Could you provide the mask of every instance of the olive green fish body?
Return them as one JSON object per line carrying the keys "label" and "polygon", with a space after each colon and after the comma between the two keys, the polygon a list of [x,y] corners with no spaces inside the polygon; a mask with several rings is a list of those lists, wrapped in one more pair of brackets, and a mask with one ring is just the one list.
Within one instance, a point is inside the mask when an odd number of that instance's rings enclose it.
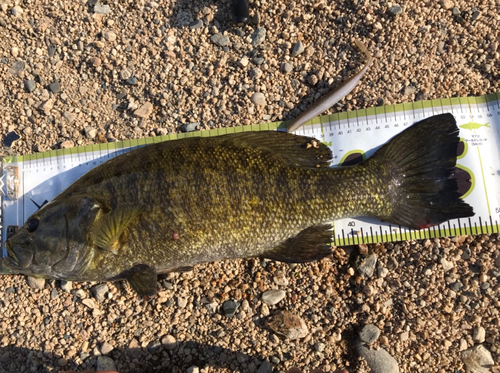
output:
{"label": "olive green fish body", "polygon": [[330,222],[339,218],[368,215],[412,228],[422,228],[454,218],[473,215],[472,208],[459,199],[456,182],[451,176],[455,165],[458,131],[453,116],[448,114],[430,118],[413,126],[391,140],[366,161],[356,166],[340,168],[328,168],[332,155],[328,148],[314,139],[280,132],[263,132],[241,133],[212,138],[192,138],[155,144],[137,149],[116,157],[87,173],[27,220],[26,224],[6,244],[9,256],[1,263],[15,272],[76,281],[95,281],[127,279],[140,294],[153,294],[156,290],[156,274],[171,271],[201,263],[231,258],[262,257],[291,262],[303,262],[320,258],[330,253],[329,244],[332,235]]}

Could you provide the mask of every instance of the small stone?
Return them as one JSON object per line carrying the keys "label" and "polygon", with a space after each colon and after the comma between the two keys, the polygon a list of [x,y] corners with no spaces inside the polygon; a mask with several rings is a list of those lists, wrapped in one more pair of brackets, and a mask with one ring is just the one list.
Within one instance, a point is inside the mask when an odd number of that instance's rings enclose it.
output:
{"label": "small stone", "polygon": [[102,64],[102,60],[98,57],[90,57],[88,61],[90,65],[95,66],[93,67],[98,67]]}
{"label": "small stone", "polygon": [[190,12],[184,11],[180,11],[177,15],[176,20],[177,18],[177,24],[181,27],[190,25],[190,24],[193,20],[192,14]]}
{"label": "small stone", "polygon": [[187,299],[182,297],[178,297],[177,302],[177,306],[180,308],[185,308],[187,304]]}
{"label": "small stone", "polygon": [[480,11],[476,9],[472,8],[474,9],[471,16],[471,21],[475,21],[480,15]]}
{"label": "small stone", "polygon": [[23,61],[17,61],[12,64],[11,69],[14,73],[16,72],[20,72],[24,70],[26,65],[25,64]]}
{"label": "small stone", "polygon": [[472,338],[474,342],[479,343],[483,343],[485,340],[485,329],[482,327],[480,326],[473,329],[473,333]]}
{"label": "small stone", "polygon": [[402,332],[399,336],[400,341],[402,341],[403,342],[408,340],[409,338],[409,333],[407,332]]}
{"label": "small stone", "polygon": [[490,368],[494,365],[491,353],[481,344],[461,352],[461,359],[465,366],[468,372],[475,373],[488,373]]}
{"label": "small stone", "polygon": [[243,68],[244,68],[249,65],[249,60],[247,56],[243,56],[238,62],[238,65]]}
{"label": "small stone", "polygon": [[90,126],[88,126],[84,128],[86,138],[90,139],[94,139],[96,137],[97,133],[97,129],[94,128]]}
{"label": "small stone", "polygon": [[363,258],[362,259],[357,266],[357,268],[361,275],[362,275],[369,278],[373,276],[375,269],[377,261],[377,255],[374,253],[372,253],[367,256]]}
{"label": "small stone", "polygon": [[379,328],[372,324],[366,324],[359,332],[359,336],[362,342],[369,344],[373,343],[374,342],[378,339],[380,335],[380,331]]}
{"label": "small stone", "polygon": [[150,342],[147,347],[149,353],[151,354],[155,354],[159,347],[160,349],[161,345],[161,342],[157,339],[155,339]]}
{"label": "small stone", "polygon": [[43,278],[38,278],[30,276],[27,277],[27,282],[30,287],[34,289],[43,289],[45,285],[45,279]]}
{"label": "small stone", "polygon": [[270,313],[268,305],[265,303],[263,303],[260,308],[260,312],[263,317],[265,317],[269,315]]}
{"label": "small stone", "polygon": [[281,71],[286,74],[287,74],[293,71],[293,64],[289,63],[290,62],[286,62],[281,64]]}
{"label": "small stone", "polygon": [[24,87],[27,92],[33,92],[36,88],[36,82],[33,80],[25,80],[24,83]]}
{"label": "small stone", "polygon": [[289,281],[285,275],[281,273],[273,277],[273,280],[276,285],[283,286],[287,286],[289,285]]}
{"label": "small stone", "polygon": [[107,356],[98,356],[96,370],[99,371],[116,371],[116,367],[115,363],[113,359]]}
{"label": "small stone", "polygon": [[[11,131],[5,137],[3,141],[3,145],[8,148],[12,146],[13,143],[20,139],[20,137],[15,131]],[[25,130],[26,131],[29,128],[32,130],[31,127],[27,127],[23,132],[26,134]]]}
{"label": "small stone", "polygon": [[94,297],[97,301],[101,302],[105,300],[105,295],[109,290],[107,284],[99,284],[97,285],[92,287],[91,290],[92,293]]}
{"label": "small stone", "polygon": [[62,367],[62,366],[66,366],[68,363],[67,359],[63,358],[59,358],[61,359],[58,359],[58,365]]}
{"label": "small stone", "polygon": [[189,24],[189,28],[192,30],[194,30],[202,28],[204,25],[203,21],[201,19],[197,19],[195,20]]}
{"label": "small stone", "polygon": [[74,142],[71,140],[67,140],[63,141],[60,145],[60,148],[63,149],[70,148],[74,147]]}
{"label": "small stone", "polygon": [[446,258],[442,258],[440,262],[442,266],[444,271],[446,272],[454,268],[454,263],[445,259]]}
{"label": "small stone", "polygon": [[128,85],[136,85],[138,84],[138,80],[137,77],[133,76],[125,80],[125,84]]}
{"label": "small stone", "polygon": [[181,131],[184,132],[189,132],[196,131],[200,125],[200,122],[193,122],[195,123],[183,124],[181,127]]}
{"label": "small stone", "polygon": [[494,263],[495,267],[500,268],[500,255],[498,255],[495,260]]}
{"label": "small stone", "polygon": [[230,41],[229,37],[226,36],[220,33],[219,33],[212,35],[210,39],[213,43],[219,46],[224,47],[228,45],[229,45]]}
{"label": "small stone", "polygon": [[222,313],[227,317],[233,317],[237,310],[239,306],[237,303],[230,299],[230,300],[225,301],[222,305]]}
{"label": "small stone", "polygon": [[263,64],[265,60],[265,58],[263,57],[254,57],[252,60],[253,63],[259,66]]}
{"label": "small stone", "polygon": [[451,9],[453,6],[453,1],[451,0],[441,0],[441,4],[444,9]]}
{"label": "small stone", "polygon": [[263,73],[261,69],[257,68],[254,68],[250,70],[248,74],[251,79],[259,79],[262,75]]}
{"label": "small stone", "polygon": [[461,12],[459,8],[455,6],[452,8],[452,12],[453,16],[460,16],[461,14]]}
{"label": "small stone", "polygon": [[192,366],[187,369],[187,373],[199,373],[199,367],[195,366]]}
{"label": "small stone", "polygon": [[404,88],[403,94],[407,96],[413,95],[416,92],[416,88],[410,85]]}
{"label": "small stone", "polygon": [[460,290],[463,286],[463,284],[459,281],[457,281],[450,284],[449,287],[452,291],[456,292],[460,291]]}
{"label": "small stone", "polygon": [[86,298],[82,300],[82,304],[83,304],[88,307],[88,308],[93,309],[95,308],[95,304],[93,300],[89,298]]}
{"label": "small stone", "polygon": [[459,351],[463,351],[467,350],[468,346],[466,339],[462,338],[461,340],[460,338],[459,347]]}
{"label": "small stone", "polygon": [[251,101],[254,105],[258,106],[262,106],[266,105],[266,98],[264,94],[260,92],[255,92],[251,97]]}
{"label": "small stone", "polygon": [[367,346],[360,344],[357,347],[359,355],[364,358],[367,364],[370,368],[372,373],[399,373],[399,369],[397,361],[388,353],[385,349],[381,348],[377,350],[368,348]]}
{"label": "small stone", "polygon": [[62,290],[63,290],[68,293],[72,290],[72,282],[70,281],[61,280],[61,286]]}
{"label": "small stone", "polygon": [[12,15],[16,17],[20,17],[24,12],[22,8],[20,6],[16,5],[11,10]]}
{"label": "small stone", "polygon": [[270,305],[274,305],[278,303],[284,298],[286,294],[285,291],[276,289],[272,289],[267,291],[262,294],[262,301],[267,304]]}
{"label": "small stone", "polygon": [[380,278],[384,278],[388,275],[389,271],[387,268],[383,267],[379,267],[377,270],[378,276]]}
{"label": "small stone", "polygon": [[402,13],[402,7],[398,5],[393,5],[387,9],[387,13],[394,16],[399,14]]}
{"label": "small stone", "polygon": [[166,335],[168,336],[163,337],[161,341],[161,344],[168,350],[172,350],[176,348],[177,346],[177,342],[175,338],[171,335]]}
{"label": "small stone", "polygon": [[318,342],[316,343],[315,343],[314,347],[317,352],[323,352],[325,350],[326,346],[324,343]]}
{"label": "small stone", "polygon": [[205,304],[205,306],[210,314],[213,314],[217,312],[218,303],[214,301],[214,302],[209,303]]}
{"label": "small stone", "polygon": [[93,9],[94,11],[94,13],[101,14],[109,14],[111,10],[109,5],[106,5],[99,2],[96,2]]}
{"label": "small stone", "polygon": [[304,52],[305,48],[302,42],[302,41],[298,40],[294,45],[292,49],[291,56],[294,57],[295,57],[300,54]]}
{"label": "small stone", "polygon": [[117,38],[117,37],[116,33],[111,30],[105,30],[103,33],[103,38],[108,41],[110,42],[114,42]]}
{"label": "small stone", "polygon": [[19,48],[15,46],[14,45],[11,49],[11,53],[13,57],[18,57],[19,53]]}
{"label": "small stone", "polygon": [[259,45],[264,42],[266,35],[267,30],[263,27],[258,27],[252,35],[251,38],[251,45],[255,47]]}
{"label": "small stone", "polygon": [[57,81],[53,81],[55,82],[50,83],[48,87],[49,90],[53,93],[59,93],[61,91],[61,87],[59,82]]}
{"label": "small stone", "polygon": [[112,345],[107,342],[105,342],[101,345],[100,352],[102,355],[106,355],[110,353],[114,348]]}
{"label": "small stone", "polygon": [[317,84],[319,80],[317,76],[314,74],[307,76],[307,82],[311,85],[313,86]]}
{"label": "small stone", "polygon": [[445,52],[444,48],[445,44],[444,41],[439,41],[437,46],[437,50],[440,54],[444,54]]}
{"label": "small stone", "polygon": [[53,290],[52,288],[51,295],[51,299],[54,300],[58,298],[59,296],[58,290],[54,288]]}
{"label": "small stone", "polygon": [[292,340],[300,339],[306,337],[309,332],[307,326],[302,318],[295,314],[289,311],[283,311],[280,313],[276,314],[268,324],[269,328],[276,333],[285,337]]}
{"label": "small stone", "polygon": [[269,360],[265,359],[263,362],[260,366],[257,371],[257,373],[272,373],[273,371],[272,366]]}
{"label": "small stone", "polygon": [[149,102],[147,102],[133,112],[134,116],[141,118],[148,118],[151,114],[153,111],[153,105]]}

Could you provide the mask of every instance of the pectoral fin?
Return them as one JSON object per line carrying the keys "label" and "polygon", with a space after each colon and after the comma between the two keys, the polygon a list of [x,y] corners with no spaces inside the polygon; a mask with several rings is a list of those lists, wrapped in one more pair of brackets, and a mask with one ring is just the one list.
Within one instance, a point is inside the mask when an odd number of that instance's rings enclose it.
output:
{"label": "pectoral fin", "polygon": [[127,205],[120,205],[115,209],[97,218],[93,224],[90,233],[94,244],[102,249],[110,251],[116,254],[120,238],[133,221],[143,212],[143,206],[134,207]]}
{"label": "pectoral fin", "polygon": [[155,270],[151,267],[147,265],[141,264],[133,267],[130,271],[130,274],[126,277],[131,286],[139,295],[144,296],[151,296],[157,293],[157,274]]}

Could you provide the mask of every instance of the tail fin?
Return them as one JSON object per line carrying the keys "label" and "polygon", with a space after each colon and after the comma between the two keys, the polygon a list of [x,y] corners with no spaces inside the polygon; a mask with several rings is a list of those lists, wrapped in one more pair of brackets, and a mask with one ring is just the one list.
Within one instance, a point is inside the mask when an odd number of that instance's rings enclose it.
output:
{"label": "tail fin", "polygon": [[368,160],[377,163],[379,167],[383,167],[386,174],[390,175],[390,182],[394,187],[390,189],[389,195],[392,211],[388,216],[379,216],[384,220],[403,226],[415,229],[423,229],[452,219],[467,217],[474,215],[473,208],[459,198],[457,180],[453,178],[457,155],[457,148],[459,141],[459,130],[452,114],[441,114],[423,120],[415,124],[392,139],[382,147]]}

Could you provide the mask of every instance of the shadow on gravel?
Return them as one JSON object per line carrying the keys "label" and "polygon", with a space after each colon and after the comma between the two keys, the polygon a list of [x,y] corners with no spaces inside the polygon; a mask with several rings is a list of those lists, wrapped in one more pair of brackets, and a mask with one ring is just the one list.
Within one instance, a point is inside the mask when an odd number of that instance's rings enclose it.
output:
{"label": "shadow on gravel", "polygon": [[[244,367],[251,368],[250,371],[256,371],[265,359],[215,345],[209,345],[191,341],[178,342],[176,349],[169,350],[160,345],[153,353],[149,353],[146,348],[115,348],[107,356],[114,360],[117,370],[121,373],[141,373],[145,372],[172,373],[185,372],[190,366],[220,368],[231,371],[242,372]],[[97,357],[92,355],[86,357],[83,363],[78,364],[75,360],[80,361],[81,352],[77,352],[74,359],[66,360],[56,353],[30,349],[13,345],[0,348],[0,372],[28,372],[45,373],[57,371],[61,372],[71,370],[78,372],[97,369]]]}

